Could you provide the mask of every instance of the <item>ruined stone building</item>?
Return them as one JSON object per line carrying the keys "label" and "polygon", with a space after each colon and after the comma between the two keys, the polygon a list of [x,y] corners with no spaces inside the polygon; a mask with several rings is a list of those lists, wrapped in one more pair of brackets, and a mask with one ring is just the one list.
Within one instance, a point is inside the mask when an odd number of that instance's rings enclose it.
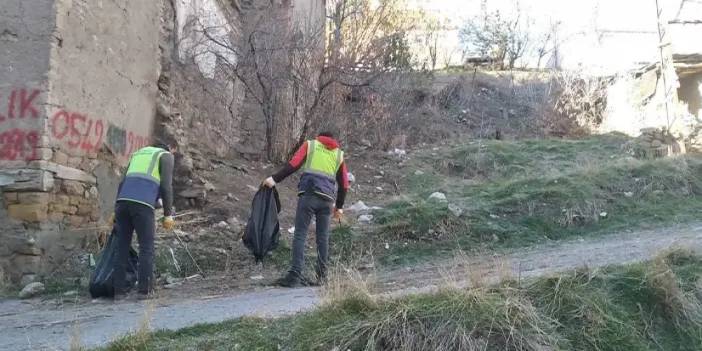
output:
{"label": "ruined stone building", "polygon": [[[670,5],[662,13],[668,16],[663,18],[661,32],[655,31],[650,35],[652,38],[649,52],[656,55],[656,61],[638,69],[618,75],[608,91],[606,116],[601,127],[602,131],[618,131],[637,136],[642,128],[668,128],[676,134],[697,133],[702,115],[702,42],[699,38],[702,31],[702,3],[694,1],[676,0],[666,3]],[[660,70],[660,57],[668,63],[668,70]],[[662,42],[659,38],[662,32]]]}
{"label": "ruined stone building", "polygon": [[[253,0],[127,0],[105,1],[83,0],[0,0],[0,228],[0,268],[16,282],[33,280],[37,275],[50,273],[74,257],[72,253],[94,241],[112,210],[121,173],[131,153],[157,137],[175,140],[186,154],[206,149],[220,156],[261,152],[243,141],[261,139],[258,115],[246,112],[246,93],[240,83],[219,73],[222,60],[237,61],[235,53],[222,47],[237,47],[248,11],[255,11],[258,5]],[[291,27],[309,17],[324,19],[324,0],[274,0],[267,3],[289,17]],[[214,45],[203,38],[205,30],[222,45]]]}

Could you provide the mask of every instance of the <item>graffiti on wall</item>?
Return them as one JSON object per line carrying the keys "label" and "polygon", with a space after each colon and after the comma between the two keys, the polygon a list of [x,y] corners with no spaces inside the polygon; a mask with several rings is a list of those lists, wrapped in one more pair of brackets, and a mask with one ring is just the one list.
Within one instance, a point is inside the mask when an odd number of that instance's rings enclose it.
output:
{"label": "graffiti on wall", "polygon": [[0,160],[24,160],[29,161],[37,159],[37,149],[39,145],[39,133],[35,130],[28,130],[17,128],[10,129],[0,132]]}
{"label": "graffiti on wall", "polygon": [[[6,98],[7,103],[7,107],[6,111],[0,111],[0,123],[1,123],[7,120],[29,118],[29,116],[36,119],[39,118],[39,113],[34,103],[40,92],[39,90],[19,89],[13,89]],[[0,93],[0,99],[3,97]]]}
{"label": "graffiti on wall", "polygon": [[[139,135],[98,118],[94,118],[80,112],[62,109],[53,113],[49,119],[49,133],[53,139],[58,142],[71,153],[78,152],[97,153],[104,144],[118,157],[127,157],[135,151],[149,144],[149,138]],[[41,94],[40,90],[22,89],[13,89],[5,96],[0,91],[0,103],[5,102],[7,107],[0,109],[0,160],[20,160],[29,161],[38,159],[37,149],[40,145],[41,130],[37,124],[30,127],[20,127],[22,120],[40,119],[40,110],[37,106],[36,100]]]}
{"label": "graffiti on wall", "polygon": [[20,88],[18,89],[12,89],[6,94],[0,93],[0,107],[4,104],[5,108],[0,109],[0,160],[33,160],[37,159],[37,152],[36,150],[39,145],[39,132],[34,128],[24,128],[16,126],[23,120],[39,119],[39,110],[36,105],[35,101],[40,94],[40,90]]}

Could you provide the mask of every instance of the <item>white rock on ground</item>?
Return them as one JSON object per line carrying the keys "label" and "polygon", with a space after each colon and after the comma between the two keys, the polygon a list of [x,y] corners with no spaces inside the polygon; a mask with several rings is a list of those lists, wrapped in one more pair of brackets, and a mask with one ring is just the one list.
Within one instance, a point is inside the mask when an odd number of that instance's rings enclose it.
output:
{"label": "white rock on ground", "polygon": [[420,170],[416,170],[414,173],[414,175],[419,176],[426,174],[424,172]]}
{"label": "white rock on ground", "polygon": [[456,217],[460,217],[463,214],[464,210],[460,207],[456,205],[452,204],[449,204],[448,207],[449,211],[453,213]]}
{"label": "white rock on ground", "polygon": [[24,299],[32,298],[33,297],[44,292],[45,288],[44,284],[40,282],[35,282],[27,285],[21,290],[19,294],[19,298]]}
{"label": "white rock on ground", "polygon": [[230,225],[225,221],[220,221],[217,225],[218,228],[224,229],[228,227]]}
{"label": "white rock on ground", "polygon": [[352,212],[358,212],[360,213],[369,211],[371,208],[366,205],[363,201],[359,201],[347,208],[347,211]]}
{"label": "white rock on ground", "polygon": [[354,183],[355,181],[355,176],[350,172],[348,172],[348,179],[350,183]]}
{"label": "white rock on ground", "polygon": [[366,224],[371,223],[374,217],[371,215],[362,215],[358,217],[358,222]]}
{"label": "white rock on ground", "polygon": [[428,199],[431,200],[436,200],[442,202],[446,202],[447,200],[447,198],[445,194],[440,192],[435,192],[431,194]]}

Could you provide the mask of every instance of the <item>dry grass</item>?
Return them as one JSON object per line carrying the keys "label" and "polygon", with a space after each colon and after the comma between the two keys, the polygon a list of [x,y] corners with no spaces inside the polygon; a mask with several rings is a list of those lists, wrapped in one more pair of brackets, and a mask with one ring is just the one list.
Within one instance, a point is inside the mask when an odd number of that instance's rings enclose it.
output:
{"label": "dry grass", "polygon": [[340,326],[346,329],[346,337],[333,343],[341,350],[396,350],[400,351],[421,350],[447,351],[452,350],[505,350],[536,351],[556,349],[557,343],[549,334],[554,323],[539,315],[534,307],[516,291],[505,291],[506,295],[486,289],[477,289],[465,290],[455,289],[444,291],[436,295],[410,297],[396,302],[389,302],[369,315],[364,321]]}
{"label": "dry grass", "polygon": [[652,288],[663,307],[668,318],[676,323],[677,327],[682,328],[688,326],[693,326],[697,328],[702,328],[702,303],[694,293],[685,293],[681,287],[679,278],[673,271],[670,265],[671,260],[694,257],[694,253],[687,249],[677,249],[675,250],[668,250],[660,254],[652,263],[646,276],[648,285]]}
{"label": "dry grass", "polygon": [[376,280],[375,273],[364,274],[353,268],[355,266],[338,263],[332,265],[327,277],[327,282],[321,287],[321,299],[323,305],[330,305],[342,300],[349,299],[355,299],[362,300],[373,303],[375,300],[372,293]]}
{"label": "dry grass", "polygon": [[12,285],[10,281],[9,277],[5,272],[1,265],[0,267],[0,294],[4,295],[8,293],[11,291]]}
{"label": "dry grass", "polygon": [[69,350],[72,351],[84,351],[85,349],[82,345],[80,324],[77,321],[73,326],[71,332],[69,340]]}
{"label": "dry grass", "polygon": [[133,351],[149,350],[149,345],[152,341],[153,335],[151,328],[151,322],[157,303],[157,299],[154,298],[149,300],[145,303],[144,313],[137,329],[133,333],[126,337],[123,337],[113,342],[106,350]]}

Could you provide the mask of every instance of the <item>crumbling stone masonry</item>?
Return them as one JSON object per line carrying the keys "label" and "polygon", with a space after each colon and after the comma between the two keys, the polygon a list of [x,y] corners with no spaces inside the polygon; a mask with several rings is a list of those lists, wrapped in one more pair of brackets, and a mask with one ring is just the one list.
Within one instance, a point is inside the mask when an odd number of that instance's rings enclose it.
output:
{"label": "crumbling stone masonry", "polygon": [[100,228],[102,220],[111,212],[120,173],[131,152],[150,142],[156,109],[157,81],[160,68],[158,46],[160,5],[152,1],[118,1],[100,2],[80,0],[4,0],[0,10],[0,137],[0,268],[15,282],[27,282],[60,266],[73,251],[86,245]]}
{"label": "crumbling stone masonry", "polygon": [[[131,153],[158,137],[178,142],[183,156],[176,159],[176,190],[207,188],[207,182],[197,175],[197,170],[208,166],[208,159],[262,153],[264,148],[250,141],[264,140],[261,116],[246,109],[246,95],[241,83],[222,74],[220,64],[222,58],[235,62],[236,57],[203,39],[202,28],[214,29],[218,40],[234,45],[239,40],[243,20],[249,11],[256,11],[255,1],[201,0],[166,0],[152,1],[130,0],[99,1],[79,0],[3,0],[0,6],[0,228],[0,269],[14,281],[26,283],[64,267],[66,262],[110,228],[103,223],[112,211],[121,173]],[[306,16],[324,20],[324,0],[275,1],[276,8],[289,13],[296,23],[304,23]]]}

